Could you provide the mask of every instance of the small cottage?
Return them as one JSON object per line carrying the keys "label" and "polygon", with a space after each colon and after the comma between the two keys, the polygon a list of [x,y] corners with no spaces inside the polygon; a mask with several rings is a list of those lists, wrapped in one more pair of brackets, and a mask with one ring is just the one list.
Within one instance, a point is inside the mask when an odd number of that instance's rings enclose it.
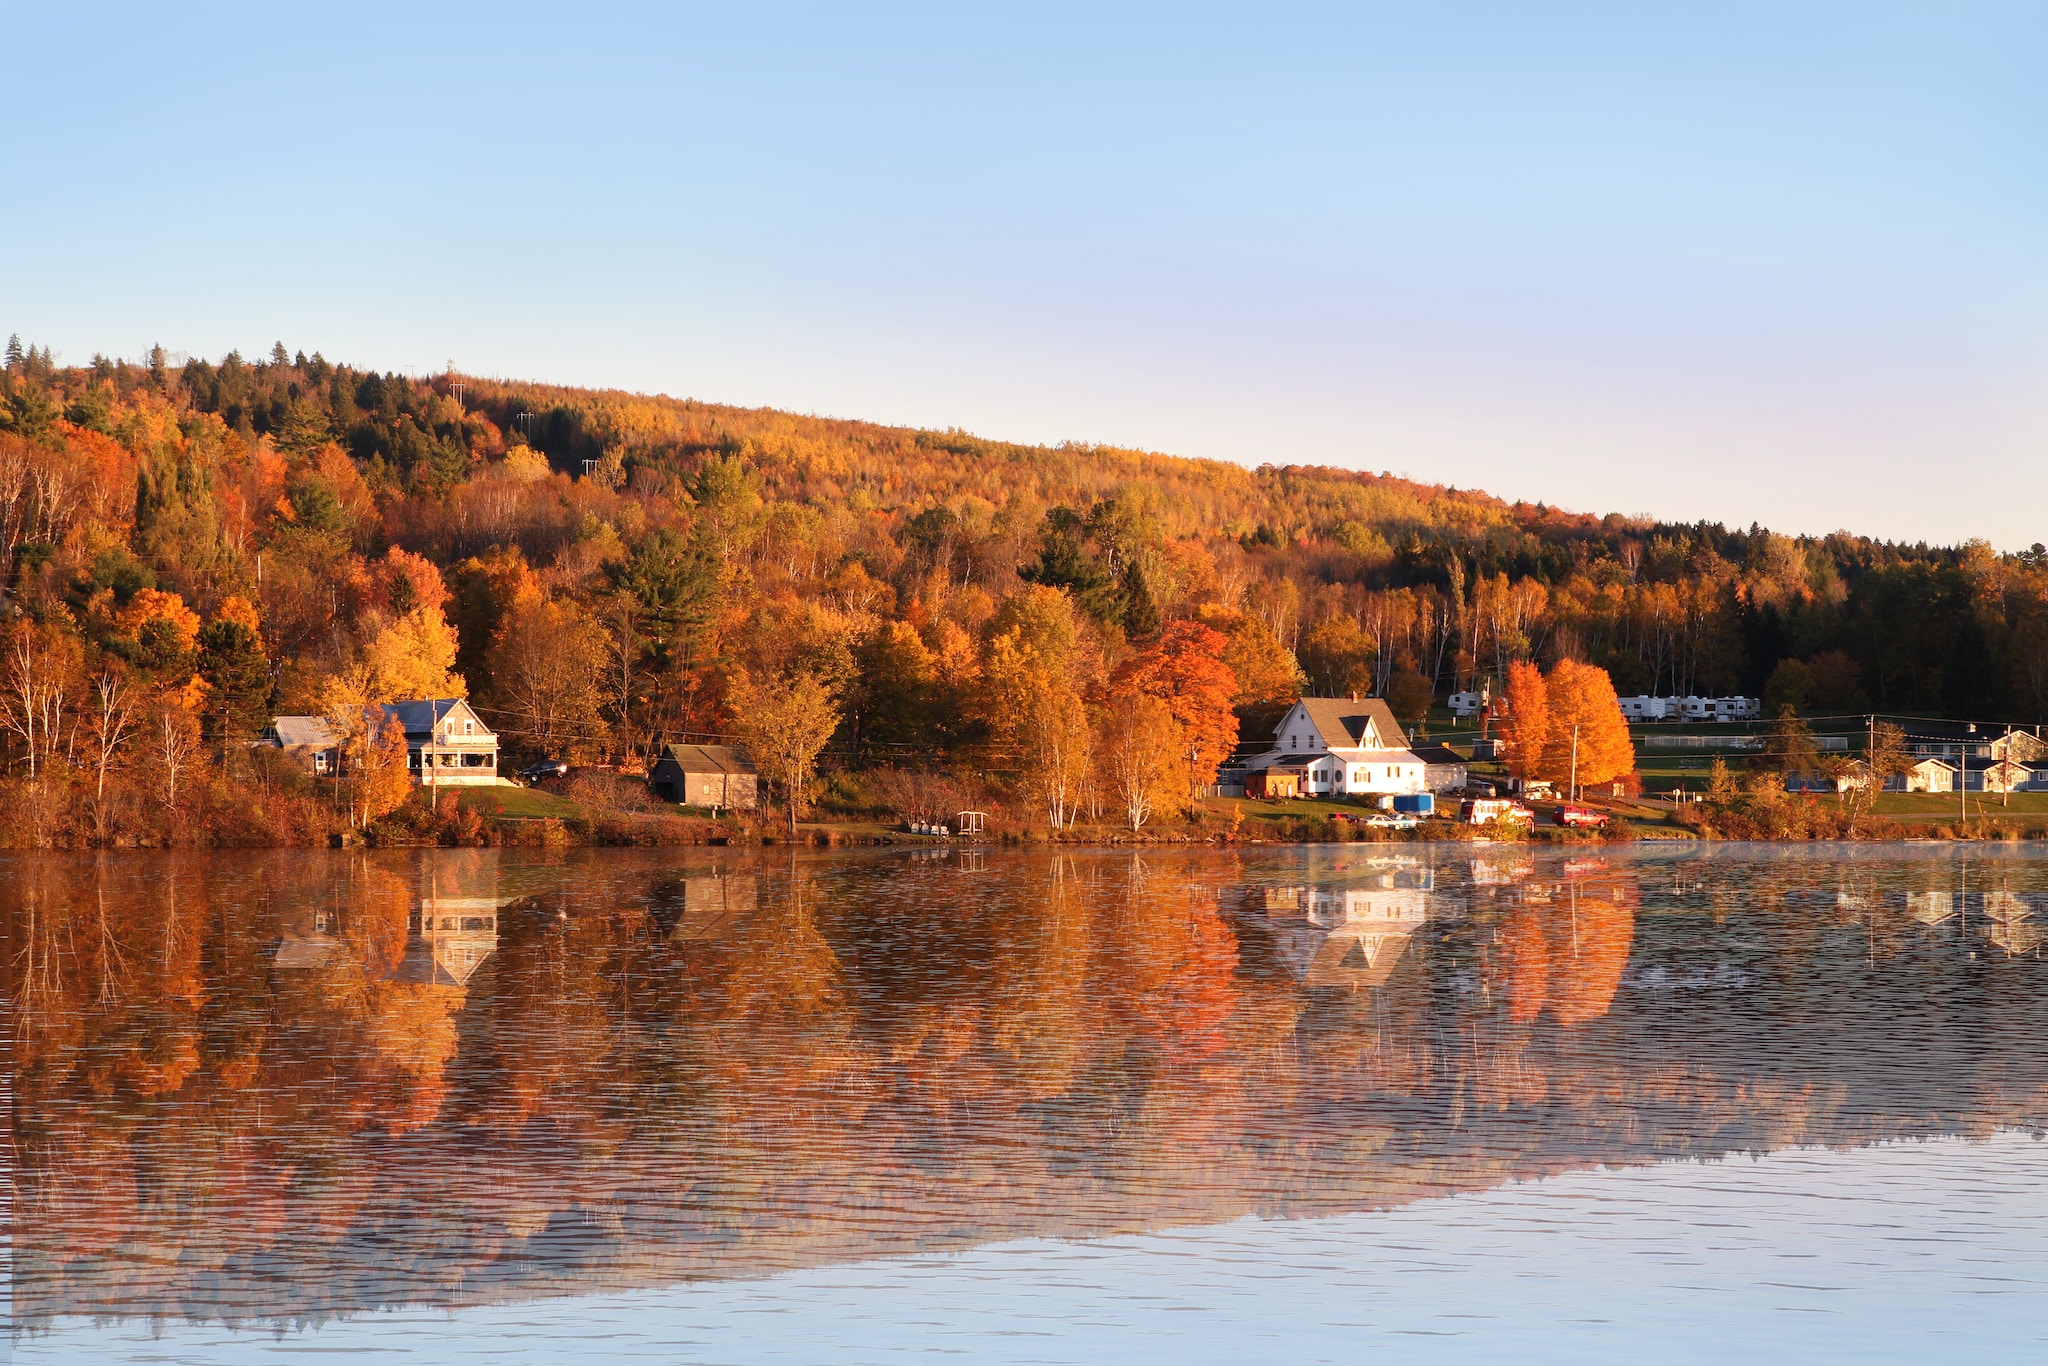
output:
{"label": "small cottage", "polygon": [[312,775],[331,778],[339,772],[341,754],[339,740],[326,716],[276,716],[264,730],[257,743],[281,750],[287,758]]}
{"label": "small cottage", "polygon": [[1928,757],[1913,763],[1904,773],[1887,776],[1884,790],[1898,792],[1923,792],[1934,793],[1955,791],[1956,765],[1938,758]]}
{"label": "small cottage", "polygon": [[755,768],[740,751],[725,745],[667,745],[649,775],[649,787],[657,797],[684,805],[716,809],[753,810],[758,808],[758,778]]}

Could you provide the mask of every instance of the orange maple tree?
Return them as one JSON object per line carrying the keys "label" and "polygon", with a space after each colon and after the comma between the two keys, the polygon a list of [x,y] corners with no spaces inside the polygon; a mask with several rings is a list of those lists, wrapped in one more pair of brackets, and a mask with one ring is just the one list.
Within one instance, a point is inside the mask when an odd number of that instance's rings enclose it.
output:
{"label": "orange maple tree", "polygon": [[1542,758],[1543,775],[1555,781],[1575,781],[1581,785],[1607,782],[1634,772],[1634,749],[1607,670],[1566,659],[1556,664],[1547,680],[1549,734]]}
{"label": "orange maple tree", "polygon": [[1544,678],[1536,665],[1527,661],[1510,664],[1499,705],[1502,711],[1500,726],[1507,748],[1507,761],[1512,774],[1525,780],[1538,777],[1550,729],[1548,692]]}
{"label": "orange maple tree", "polygon": [[1508,743],[1508,765],[1516,777],[1564,783],[1575,779],[1580,786],[1611,781],[1635,771],[1633,744],[1607,670],[1565,659],[1544,676],[1533,663],[1520,662],[1510,665],[1502,699],[1502,732]]}
{"label": "orange maple tree", "polygon": [[1118,666],[1111,678],[1111,695],[1154,697],[1164,702],[1179,726],[1189,759],[1191,790],[1214,782],[1217,769],[1234,748],[1238,737],[1238,720],[1233,707],[1238,682],[1224,658],[1230,642],[1224,634],[1198,622],[1181,619],[1168,626],[1156,643]]}

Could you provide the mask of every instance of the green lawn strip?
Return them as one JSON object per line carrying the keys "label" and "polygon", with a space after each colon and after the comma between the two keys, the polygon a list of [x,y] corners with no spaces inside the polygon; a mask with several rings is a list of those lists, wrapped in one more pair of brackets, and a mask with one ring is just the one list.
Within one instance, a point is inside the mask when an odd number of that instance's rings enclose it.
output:
{"label": "green lawn strip", "polygon": [[1235,808],[1243,811],[1246,819],[1285,820],[1326,818],[1338,814],[1354,817],[1362,817],[1382,811],[1376,800],[1356,801],[1308,797],[1296,799],[1270,801],[1245,798],[1209,798],[1208,805],[1226,810]]}
{"label": "green lawn strip", "polygon": [[500,787],[465,788],[458,797],[462,804],[483,814],[509,819],[559,818],[572,819],[584,815],[583,809],[574,802],[540,789]]}
{"label": "green lawn strip", "polygon": [[[1878,798],[1875,807],[1876,814],[1919,819],[1958,819],[1961,809],[1962,797],[1952,793],[1886,793]],[[2040,792],[2007,793],[1968,793],[1968,813],[1971,818],[2043,814],[2048,812],[2048,793]]]}

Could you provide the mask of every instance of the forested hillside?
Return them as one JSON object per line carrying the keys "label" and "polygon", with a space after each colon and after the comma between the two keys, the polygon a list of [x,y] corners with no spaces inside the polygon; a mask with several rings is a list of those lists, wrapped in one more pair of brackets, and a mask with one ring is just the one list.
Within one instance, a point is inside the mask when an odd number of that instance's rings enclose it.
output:
{"label": "forested hillside", "polygon": [[[1088,714],[1164,671],[1203,676],[1253,726],[1301,689],[1386,693],[1404,714],[1525,658],[1594,662],[1625,692],[1757,693],[1812,709],[1921,711],[2035,723],[2048,711],[2048,556],[1995,554],[1984,544],[1940,548],[1582,515],[1378,475],[1315,467],[1235,465],[1091,446],[1044,447],[682,400],[446,375],[398,377],[275,348],[266,358],[54,365],[48,351],[10,342],[0,383],[0,573],[9,633],[9,772],[31,778],[56,760],[82,772],[96,688],[115,678],[134,704],[133,736],[190,723],[198,764],[217,763],[274,712],[320,712],[351,700],[466,692],[496,720],[514,750],[631,759],[666,739],[734,733],[748,705],[801,676],[823,682],[843,714],[831,762],[843,768],[960,769],[1013,779],[1053,726],[1084,735]],[[1220,736],[1197,702],[1159,721]]]}

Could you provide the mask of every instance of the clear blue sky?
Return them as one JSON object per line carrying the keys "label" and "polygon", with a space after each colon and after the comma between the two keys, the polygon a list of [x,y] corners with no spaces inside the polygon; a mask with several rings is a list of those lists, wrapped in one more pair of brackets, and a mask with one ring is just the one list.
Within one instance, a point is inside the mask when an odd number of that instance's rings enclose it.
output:
{"label": "clear blue sky", "polygon": [[201,355],[286,345],[388,369],[461,368],[1052,441],[1073,437],[1251,462],[1314,461],[1380,469],[1574,507],[2021,547],[2048,534],[2048,5],[2006,4],[1013,7],[521,6],[31,5],[1,0],[9,130],[0,143],[0,324],[75,361],[162,344]]}

